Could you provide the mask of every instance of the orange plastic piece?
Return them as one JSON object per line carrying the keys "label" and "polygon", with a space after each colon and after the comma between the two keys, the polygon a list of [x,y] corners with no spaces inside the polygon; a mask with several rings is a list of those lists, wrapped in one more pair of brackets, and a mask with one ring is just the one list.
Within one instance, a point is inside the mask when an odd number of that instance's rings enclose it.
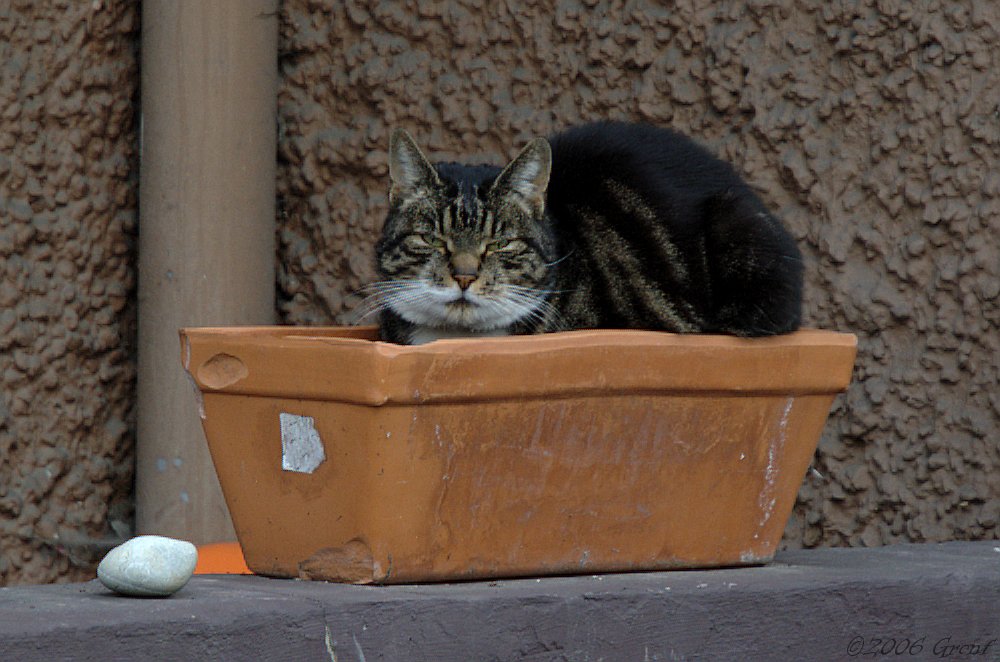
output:
{"label": "orange plastic piece", "polygon": [[203,545],[198,547],[198,558],[194,574],[253,574],[247,565],[239,542],[222,542]]}

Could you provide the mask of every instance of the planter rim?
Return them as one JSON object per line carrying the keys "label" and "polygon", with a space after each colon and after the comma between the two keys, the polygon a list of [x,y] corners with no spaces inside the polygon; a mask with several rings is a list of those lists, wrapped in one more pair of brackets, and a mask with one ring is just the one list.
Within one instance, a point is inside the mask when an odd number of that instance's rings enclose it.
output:
{"label": "planter rim", "polygon": [[425,345],[407,346],[377,341],[377,327],[321,327],[249,326],[183,328],[180,332],[182,363],[202,392],[338,401],[371,406],[403,404],[660,392],[741,395],[836,393],[845,390],[850,381],[857,342],[855,335],[807,328],[788,335],[749,339],[718,335],[696,335],[634,330],[584,330],[525,336],[443,340]]}

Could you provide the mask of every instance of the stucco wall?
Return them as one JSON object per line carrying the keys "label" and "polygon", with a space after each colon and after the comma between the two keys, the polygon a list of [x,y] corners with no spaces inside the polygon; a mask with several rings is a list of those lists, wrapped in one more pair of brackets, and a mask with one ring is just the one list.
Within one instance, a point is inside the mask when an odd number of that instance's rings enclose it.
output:
{"label": "stucco wall", "polygon": [[[282,14],[279,174],[279,305],[282,321],[299,324],[345,321],[356,291],[372,277],[372,245],[385,211],[386,145],[391,127],[406,126],[435,157],[502,162],[530,138],[586,119],[609,118],[644,120],[685,130],[737,165],[794,230],[808,259],[807,319],[813,325],[855,332],[861,340],[856,382],[837,404],[786,535],[788,547],[997,537],[1000,524],[1000,173],[1000,6],[993,2],[803,1],[675,2],[664,8],[588,1],[413,4],[284,0]],[[135,367],[134,247],[137,228],[138,4],[132,0],[13,2],[0,6],[0,584],[88,578],[99,555],[131,528]]]}
{"label": "stucco wall", "polygon": [[137,3],[120,0],[34,2],[23,0],[0,3],[0,376],[0,585],[91,578],[95,561],[119,535],[128,533],[132,518],[134,346],[134,253],[136,197]]}
{"label": "stucco wall", "polygon": [[387,171],[385,149],[391,127],[406,126],[436,158],[504,161],[530,138],[584,120],[603,118],[643,120],[685,130],[737,165],[797,235],[808,262],[807,323],[859,334],[856,382],[837,403],[786,534],[787,546],[850,545],[997,537],[1000,514],[1000,393],[996,388],[1000,358],[1000,169],[1000,7],[997,3],[889,0],[672,2],[663,7],[597,1],[376,3],[285,0],[282,10],[282,84],[279,101],[279,309],[284,322],[300,324],[339,322],[358,299],[353,293],[372,277],[372,244],[386,209]]}

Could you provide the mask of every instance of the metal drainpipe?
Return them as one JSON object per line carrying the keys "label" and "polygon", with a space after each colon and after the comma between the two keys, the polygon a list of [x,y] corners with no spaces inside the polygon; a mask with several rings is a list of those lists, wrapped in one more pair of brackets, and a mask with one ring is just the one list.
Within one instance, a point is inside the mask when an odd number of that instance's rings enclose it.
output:
{"label": "metal drainpipe", "polygon": [[138,416],[136,486],[136,531],[179,537],[199,544],[234,538],[233,529],[204,440],[193,389],[182,368],[177,331],[179,327],[260,324],[274,323],[275,186],[278,0],[144,0],[142,4],[140,205],[138,305]]}

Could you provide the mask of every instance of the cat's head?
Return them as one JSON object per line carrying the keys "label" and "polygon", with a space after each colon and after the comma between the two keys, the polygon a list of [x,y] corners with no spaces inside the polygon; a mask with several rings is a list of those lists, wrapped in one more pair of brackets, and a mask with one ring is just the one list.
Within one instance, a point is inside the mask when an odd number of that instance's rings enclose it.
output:
{"label": "cat's head", "polygon": [[389,151],[390,208],[376,252],[380,281],[373,286],[376,309],[389,308],[405,320],[418,325],[474,331],[501,330],[518,322],[541,318],[550,281],[549,265],[554,259],[554,244],[545,216],[545,194],[551,167],[551,150],[545,139],[533,139],[506,168],[430,163],[407,132],[399,128],[391,135]]}

